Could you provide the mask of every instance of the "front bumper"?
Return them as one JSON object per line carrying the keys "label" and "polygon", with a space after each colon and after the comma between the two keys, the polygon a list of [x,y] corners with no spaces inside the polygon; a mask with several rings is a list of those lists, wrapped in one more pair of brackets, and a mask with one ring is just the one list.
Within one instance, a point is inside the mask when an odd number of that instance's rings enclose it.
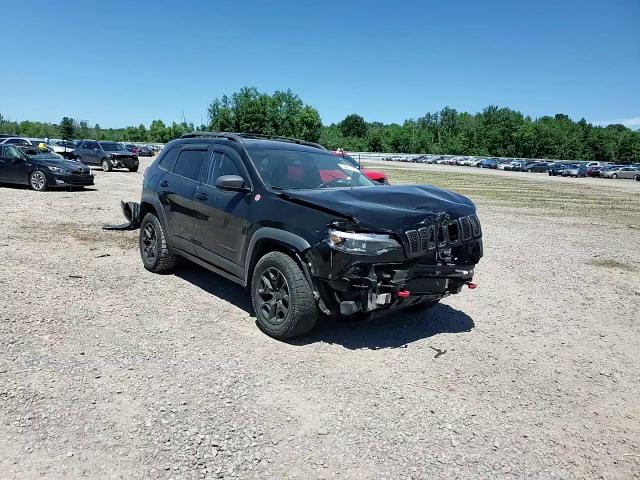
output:
{"label": "front bumper", "polygon": [[137,168],[139,165],[139,161],[137,157],[131,156],[129,157],[111,157],[110,160],[112,164],[115,168]]}
{"label": "front bumper", "polygon": [[482,239],[478,238],[458,245],[439,248],[420,257],[407,258],[403,252],[389,252],[376,257],[348,254],[336,251],[325,244],[321,244],[308,252],[307,259],[312,279],[324,306],[330,312],[339,312],[345,315],[383,309],[402,308],[425,302],[437,301],[449,295],[459,293],[464,285],[472,282],[475,266],[483,255]]}
{"label": "front bumper", "polygon": [[94,185],[94,175],[57,174],[50,174],[50,178],[48,178],[48,186],[55,187],[89,186]]}

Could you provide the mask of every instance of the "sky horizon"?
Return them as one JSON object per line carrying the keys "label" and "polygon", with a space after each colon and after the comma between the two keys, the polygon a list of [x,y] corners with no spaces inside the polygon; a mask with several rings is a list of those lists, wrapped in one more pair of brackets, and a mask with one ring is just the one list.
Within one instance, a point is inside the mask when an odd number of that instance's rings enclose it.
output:
{"label": "sky horizon", "polygon": [[144,0],[136,2],[112,1],[89,7],[79,0],[69,0],[62,5],[42,0],[23,0],[3,7],[4,18],[15,19],[2,27],[6,37],[15,39],[16,47],[3,52],[6,69],[0,80],[0,113],[7,119],[58,122],[65,115],[107,128],[150,123],[153,119],[207,123],[207,108],[213,99],[251,85],[264,92],[291,89],[307,104],[317,108],[324,124],[336,123],[350,113],[358,113],[368,121],[397,123],[448,107],[474,114],[490,104],[508,107],[534,118],[561,113],[596,124],[621,123],[637,130],[640,125],[640,3],[636,0],[597,1],[593,0],[539,1],[532,4],[503,0],[443,2],[410,0],[387,6],[364,1],[327,0],[320,5],[283,1],[270,2],[246,1],[240,12],[232,3],[190,0],[177,5]]}

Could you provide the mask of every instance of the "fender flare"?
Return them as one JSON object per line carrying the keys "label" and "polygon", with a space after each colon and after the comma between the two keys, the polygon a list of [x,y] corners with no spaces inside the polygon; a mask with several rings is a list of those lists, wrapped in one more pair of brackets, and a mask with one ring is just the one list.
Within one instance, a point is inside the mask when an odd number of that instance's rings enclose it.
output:
{"label": "fender flare", "polygon": [[249,243],[244,258],[244,282],[249,282],[251,261],[256,246],[259,241],[265,239],[276,241],[292,249],[296,254],[300,255],[312,247],[308,241],[298,235],[287,231],[269,227],[261,227],[254,232]]}

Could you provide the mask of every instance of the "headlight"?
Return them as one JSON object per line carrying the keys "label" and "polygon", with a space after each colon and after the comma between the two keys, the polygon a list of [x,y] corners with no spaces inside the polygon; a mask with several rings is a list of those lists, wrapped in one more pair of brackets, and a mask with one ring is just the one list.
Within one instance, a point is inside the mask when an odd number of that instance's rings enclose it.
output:
{"label": "headlight", "polygon": [[329,230],[327,240],[330,246],[335,249],[343,252],[364,255],[379,255],[394,250],[402,250],[401,245],[389,235],[381,234],[360,233],[346,232],[335,230]]}
{"label": "headlight", "polygon": [[63,174],[67,174],[69,173],[66,169],[59,167],[51,166],[46,167],[52,172],[57,173]]}

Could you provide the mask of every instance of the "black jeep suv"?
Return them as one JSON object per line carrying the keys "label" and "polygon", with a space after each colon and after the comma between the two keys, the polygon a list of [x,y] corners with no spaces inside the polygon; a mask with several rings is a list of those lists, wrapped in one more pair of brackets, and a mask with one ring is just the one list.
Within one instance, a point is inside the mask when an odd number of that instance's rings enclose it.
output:
{"label": "black jeep suv", "polygon": [[109,172],[116,168],[126,168],[132,172],[138,171],[139,162],[138,157],[125,149],[120,143],[109,141],[102,141],[84,140],[78,144],[74,150],[74,159],[88,165],[100,165],[105,172]]}
{"label": "black jeep suv", "polygon": [[443,297],[458,292],[473,279],[474,268],[482,256],[481,230],[474,205],[467,197],[428,185],[378,186],[348,162],[317,144],[285,138],[242,134],[194,132],[169,143],[145,173],[139,215],[132,223],[140,222],[140,251],[144,267],[153,272],[170,271],[179,255],[248,288],[260,329],[279,340],[302,335],[313,328],[320,312],[346,315],[383,309],[434,305]]}

